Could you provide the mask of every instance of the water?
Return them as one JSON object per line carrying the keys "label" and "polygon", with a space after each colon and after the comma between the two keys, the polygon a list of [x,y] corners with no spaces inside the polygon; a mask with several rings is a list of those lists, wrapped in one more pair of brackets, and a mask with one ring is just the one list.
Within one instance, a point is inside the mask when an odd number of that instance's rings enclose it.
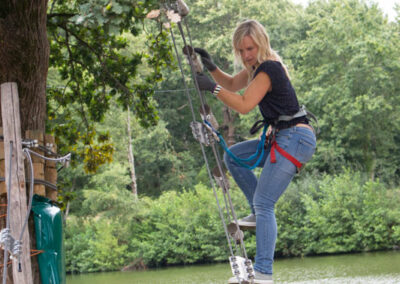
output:
{"label": "water", "polygon": [[[314,284],[327,283],[331,284],[360,283],[364,284],[368,283],[381,284],[400,284],[400,252],[379,252],[373,253],[316,257],[281,259],[276,260],[274,267],[274,275],[275,283]],[[119,272],[72,275],[67,276],[67,284],[131,284],[138,283],[161,284],[185,284],[189,283],[196,284],[226,284],[231,274],[229,263],[224,264],[202,265],[176,267],[135,272]]]}

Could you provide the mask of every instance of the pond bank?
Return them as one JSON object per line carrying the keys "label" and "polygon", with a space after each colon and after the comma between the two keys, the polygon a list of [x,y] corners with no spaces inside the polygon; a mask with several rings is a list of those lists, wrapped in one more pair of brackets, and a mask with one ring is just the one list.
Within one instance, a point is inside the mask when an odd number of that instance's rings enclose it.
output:
{"label": "pond bank", "polygon": [[[389,252],[382,252],[327,256],[322,256],[301,258],[279,259],[275,262],[274,271],[274,275],[275,283],[315,284],[324,283],[364,283],[394,284],[400,283],[400,251],[391,251]],[[197,284],[226,284],[228,279],[231,275],[229,264],[202,265],[198,265],[166,268],[160,269],[151,269],[144,271],[99,273],[75,275],[67,275],[67,284],[131,284],[135,283],[154,284],[186,284],[190,283]]]}

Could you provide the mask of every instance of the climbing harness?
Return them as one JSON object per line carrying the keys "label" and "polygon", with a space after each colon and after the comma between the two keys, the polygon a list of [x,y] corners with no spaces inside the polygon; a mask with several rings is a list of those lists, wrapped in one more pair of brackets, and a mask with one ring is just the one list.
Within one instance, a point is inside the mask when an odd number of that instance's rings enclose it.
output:
{"label": "climbing harness", "polygon": [[[24,147],[23,152],[27,158],[30,169],[30,179],[29,202],[27,212],[24,223],[22,226],[20,234],[18,239],[14,238],[10,229],[10,212],[11,186],[13,143],[13,141],[10,141],[9,172],[7,191],[7,197],[8,201],[7,208],[6,227],[0,231],[0,247],[4,249],[3,274],[2,283],[6,284],[8,254],[10,253],[11,259],[18,259],[18,271],[22,272],[20,260],[22,252],[22,240],[25,229],[26,230],[32,206],[35,179],[34,178],[34,169],[31,154],[39,157],[45,160],[56,162],[60,162],[64,166],[68,165],[71,157],[70,153],[61,157],[54,153],[50,150],[52,145],[43,146],[39,146],[37,140],[23,140],[21,144]],[[36,148],[56,157],[54,158],[46,157],[31,150],[30,148]]]}
{"label": "climbing harness", "polygon": [[[271,132],[269,135],[268,140],[265,146],[265,149],[269,145],[271,146],[270,155],[270,163],[276,163],[276,155],[275,151],[277,151],[284,157],[294,164],[296,167],[298,173],[304,165],[290,154],[280,147],[276,141],[276,133],[277,131],[276,126],[280,121],[284,121],[288,122],[296,118],[302,117],[306,117],[315,122],[317,127],[317,132],[310,124],[310,126],[317,135],[321,131],[319,130],[318,121],[315,115],[310,112],[306,109],[304,105],[303,105],[298,112],[293,115],[281,115],[276,119],[271,127]],[[263,126],[267,125],[266,119],[260,120],[255,123],[250,130],[250,134],[254,134]],[[265,136],[264,132],[262,135]]]}
{"label": "climbing harness", "polygon": [[[184,45],[182,52],[189,64],[194,82],[196,92],[200,100],[200,114],[202,122],[196,121],[196,116],[186,82],[182,64],[172,28],[170,28],[170,32],[186,95],[188,99],[193,121],[190,124],[194,138],[199,141],[205,163],[213,192],[216,199],[217,205],[227,240],[230,253],[229,259],[233,275],[237,278],[238,283],[253,283],[254,276],[254,272],[251,260],[248,258],[243,239],[244,235],[239,227],[237,217],[232,202],[229,190],[230,186],[226,176],[226,170],[223,165],[222,160],[216,146],[216,142],[226,146],[221,134],[217,130],[219,126],[209,107],[206,102],[204,94],[200,90],[196,78],[196,73],[203,71],[203,66],[194,51],[190,34],[190,31],[185,18],[189,13],[189,9],[183,1],[179,0],[174,2],[169,1],[165,5],[166,10],[171,11],[176,11],[181,16],[181,20],[177,22],[178,29]],[[208,159],[203,146],[210,146],[216,163],[215,169],[210,170]],[[219,200],[216,189],[215,184],[222,189],[225,213],[224,213]],[[186,35],[187,35],[190,44],[187,44]],[[184,32],[183,25],[186,27],[186,33]]]}
{"label": "climbing harness", "polygon": [[[314,131],[316,135],[320,133],[319,124],[318,126],[318,121],[315,115],[309,111],[308,111],[304,105],[302,105],[299,111],[293,115],[280,115],[277,119],[273,121],[272,126],[274,125],[276,126],[279,122],[283,121],[288,122],[296,118],[302,117],[305,116],[316,124],[317,130],[315,131],[314,129]],[[258,132],[260,128],[268,124],[266,120],[267,119],[263,119],[255,122],[249,131],[251,135],[253,135],[257,132]]]}

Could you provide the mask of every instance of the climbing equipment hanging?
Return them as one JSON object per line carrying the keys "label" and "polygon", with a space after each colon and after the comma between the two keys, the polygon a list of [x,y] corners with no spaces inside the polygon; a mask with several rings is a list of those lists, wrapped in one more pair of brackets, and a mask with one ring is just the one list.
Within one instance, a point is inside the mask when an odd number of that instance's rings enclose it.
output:
{"label": "climbing equipment hanging", "polygon": [[[180,15],[181,20],[177,22],[178,29],[184,45],[182,52],[189,64],[196,91],[200,101],[200,115],[203,122],[196,121],[196,116],[183,69],[174,34],[171,27],[170,31],[173,44],[182,78],[186,96],[187,96],[193,119],[190,125],[195,139],[199,141],[207,171],[216,201],[227,240],[230,253],[229,261],[230,261],[232,272],[239,283],[254,283],[254,272],[251,260],[248,258],[243,239],[244,235],[239,227],[237,217],[232,202],[229,190],[229,183],[226,176],[226,170],[223,166],[222,160],[216,146],[216,141],[227,148],[222,136],[217,130],[218,124],[209,107],[206,102],[205,96],[199,89],[196,79],[196,73],[203,71],[203,66],[194,51],[190,34],[190,31],[185,18],[189,13],[188,6],[181,0],[174,2],[170,1],[164,5],[167,11],[175,11]],[[209,165],[208,159],[205,151],[204,146],[210,146],[217,166],[211,171]],[[219,200],[215,185],[216,184],[222,189],[225,214],[224,213]],[[184,32],[183,25],[186,27],[186,33]],[[261,147],[260,152],[263,152],[263,147]],[[188,44],[186,38],[188,38],[190,44]]]}
{"label": "climbing equipment hanging", "polygon": [[[23,150],[22,150],[27,159],[30,170],[30,180],[29,199],[27,211],[24,222],[22,225],[18,240],[13,236],[10,227],[10,212],[11,188],[11,176],[12,172],[10,169],[7,186],[7,210],[6,227],[0,231],[0,246],[4,251],[3,274],[1,283],[6,284],[7,280],[7,268],[8,254],[10,254],[12,259],[18,259],[18,271],[22,272],[20,259],[22,254],[22,240],[25,229],[26,230],[32,206],[34,191],[34,185],[35,181],[34,176],[34,169],[31,154],[32,154],[48,161],[59,162],[63,164],[63,166],[67,166],[71,158],[71,154],[70,153],[62,157],[52,152],[50,148],[39,146],[37,140],[23,140],[22,142]],[[48,154],[56,156],[56,158],[52,158],[44,156],[30,149],[31,148],[37,148],[43,150]],[[10,141],[10,148],[9,167],[11,170],[13,150],[13,141]],[[42,254],[44,251],[40,251]]]}

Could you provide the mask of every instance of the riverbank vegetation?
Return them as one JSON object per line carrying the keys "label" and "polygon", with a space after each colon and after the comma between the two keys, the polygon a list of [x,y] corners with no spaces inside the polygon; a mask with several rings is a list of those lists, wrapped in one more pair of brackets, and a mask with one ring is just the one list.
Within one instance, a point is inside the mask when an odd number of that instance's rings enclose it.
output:
{"label": "riverbank vegetation", "polygon": [[[312,160],[296,178],[279,201],[276,208],[279,229],[276,256],[299,256],[393,249],[400,246],[400,211],[399,207],[400,121],[400,18],[390,22],[375,5],[363,0],[347,0],[314,1],[306,8],[293,4],[290,0],[244,1],[192,1],[186,1],[191,10],[188,19],[194,45],[204,47],[211,53],[217,65],[229,73],[237,71],[231,51],[230,36],[237,22],[246,18],[255,18],[265,25],[270,36],[272,47],[278,51],[287,65],[300,102],[318,117],[321,132],[318,138],[318,148]],[[96,173],[86,174],[79,156],[75,156],[75,166],[60,172],[59,185],[62,190],[60,202],[65,205],[67,268],[68,272],[86,272],[118,270],[126,267],[130,269],[170,265],[227,261],[227,244],[198,143],[193,138],[189,125],[192,120],[178,69],[164,69],[162,76],[166,80],[153,84],[157,89],[150,101],[157,109],[158,124],[144,129],[132,110],[121,110],[111,98],[106,115],[96,126],[97,133],[105,133],[113,147],[113,161],[100,167]],[[257,110],[245,116],[235,114],[209,96],[209,103],[221,126],[221,131],[229,143],[249,139],[248,130],[260,116]],[[125,54],[140,52],[146,42],[146,33],[126,36],[125,41],[129,43]],[[246,216],[249,210],[244,198],[232,180],[232,197],[238,216]],[[245,232],[245,241],[249,255],[253,258],[255,251],[255,232]],[[52,72],[48,83],[54,87],[64,83]],[[51,106],[51,115],[62,117],[64,109]],[[132,179],[132,161],[128,158],[131,144],[136,180]],[[60,150],[67,149],[60,139]],[[197,105],[196,96],[192,92],[193,101]],[[49,126],[60,121],[49,121]]]}
{"label": "riverbank vegetation", "polygon": [[[199,183],[194,189],[181,192],[169,191],[154,199],[146,197],[134,202],[128,191],[122,193],[118,190],[84,191],[85,199],[82,205],[83,215],[68,218],[66,233],[67,270],[71,272],[85,272],[118,270],[131,265],[132,269],[141,268],[143,264],[152,267],[169,265],[218,262],[226,261],[229,253],[225,235],[211,188]],[[276,205],[276,212],[279,233],[276,250],[276,256],[303,256],[319,254],[358,252],[380,250],[390,250],[400,246],[400,189],[388,189],[379,181],[371,181],[359,174],[345,169],[341,175],[320,175],[315,173],[297,177]],[[237,187],[233,187],[231,191],[233,200],[238,216],[246,216],[249,212],[248,205]],[[245,232],[245,242],[250,258],[255,256],[255,232]]]}

